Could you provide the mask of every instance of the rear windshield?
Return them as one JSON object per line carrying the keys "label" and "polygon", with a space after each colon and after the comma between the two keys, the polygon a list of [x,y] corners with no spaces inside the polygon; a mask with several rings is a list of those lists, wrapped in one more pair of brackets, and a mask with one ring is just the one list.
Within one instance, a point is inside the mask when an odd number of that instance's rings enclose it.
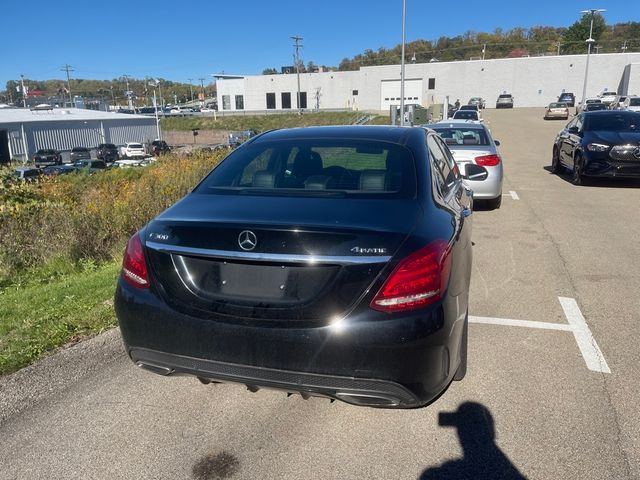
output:
{"label": "rear windshield", "polygon": [[257,195],[363,196],[412,198],[415,194],[416,184],[414,161],[409,150],[399,145],[369,140],[337,139],[297,139],[291,140],[264,141],[248,144],[234,151],[210,174],[195,191],[201,193],[231,193]]}
{"label": "rear windshield", "polygon": [[588,99],[584,102],[587,104],[597,103],[601,103],[601,100],[599,99]]}
{"label": "rear windshield", "polygon": [[460,110],[455,113],[453,117],[455,119],[473,120],[477,120],[478,119],[478,115],[476,111],[474,110]]}
{"label": "rear windshield", "polygon": [[567,104],[565,103],[551,103],[549,107],[550,108],[566,108],[567,106]]}
{"label": "rear windshield", "polygon": [[484,129],[454,128],[443,128],[439,127],[435,128],[431,127],[442,137],[446,144],[451,146],[460,145],[474,145],[489,146],[489,139]]}
{"label": "rear windshield", "polygon": [[593,103],[586,106],[587,111],[607,110],[607,106],[601,103]]}
{"label": "rear windshield", "polygon": [[477,105],[464,105],[460,107],[460,110],[466,110],[473,111],[477,111],[478,109]]}
{"label": "rear windshield", "polygon": [[110,149],[116,149],[116,146],[113,144],[105,144],[104,143],[103,148]]}
{"label": "rear windshield", "polygon": [[73,149],[72,147],[72,152],[87,152],[89,151],[88,148],[82,147],[74,147]]}
{"label": "rear windshield", "polygon": [[640,98],[631,98],[629,101],[629,105],[632,106],[640,106]]}
{"label": "rear windshield", "polygon": [[55,150],[51,149],[44,149],[40,150],[36,153],[48,155],[55,154]]}
{"label": "rear windshield", "polygon": [[142,144],[136,143],[131,143],[127,146],[130,148],[142,148]]}
{"label": "rear windshield", "polygon": [[613,114],[595,114],[586,116],[585,126],[585,130],[592,131],[625,131],[640,132],[640,113],[623,113]]}
{"label": "rear windshield", "polygon": [[509,94],[503,94],[499,95],[499,98],[511,98],[511,95]]}
{"label": "rear windshield", "polygon": [[572,98],[574,95],[571,93],[564,93],[560,95],[560,98]]}

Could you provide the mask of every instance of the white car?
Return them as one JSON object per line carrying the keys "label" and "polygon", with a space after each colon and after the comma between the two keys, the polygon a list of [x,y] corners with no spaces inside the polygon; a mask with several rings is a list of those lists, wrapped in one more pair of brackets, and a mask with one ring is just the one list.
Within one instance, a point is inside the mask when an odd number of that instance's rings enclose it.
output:
{"label": "white car", "polygon": [[621,108],[625,110],[640,112],[640,96],[634,96],[636,95],[632,96],[628,96],[624,102],[622,107]]}
{"label": "white car", "polygon": [[608,105],[612,103],[616,98],[617,96],[617,92],[615,91],[607,91],[602,93],[599,97],[604,104]]}
{"label": "white car", "polygon": [[146,158],[146,152],[143,144],[130,142],[125,144],[121,151],[121,155],[124,159],[135,158]]}
{"label": "white car", "polygon": [[454,113],[452,120],[465,120],[470,121],[483,122],[483,119],[479,110],[459,110]]}

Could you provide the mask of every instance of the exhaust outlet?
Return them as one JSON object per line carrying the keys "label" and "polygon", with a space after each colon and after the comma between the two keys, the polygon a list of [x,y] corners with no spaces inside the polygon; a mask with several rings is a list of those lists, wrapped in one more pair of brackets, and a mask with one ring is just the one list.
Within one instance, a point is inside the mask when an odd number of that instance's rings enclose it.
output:
{"label": "exhaust outlet", "polygon": [[139,361],[135,363],[137,366],[153,373],[165,376],[170,375],[174,370],[170,368],[151,364],[144,362]]}

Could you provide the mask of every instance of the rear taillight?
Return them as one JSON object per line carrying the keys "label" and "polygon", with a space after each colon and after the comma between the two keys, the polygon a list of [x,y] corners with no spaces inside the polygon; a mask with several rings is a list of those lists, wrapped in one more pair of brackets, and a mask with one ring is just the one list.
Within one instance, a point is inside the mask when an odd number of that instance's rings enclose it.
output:
{"label": "rear taillight", "polygon": [[490,154],[492,155],[487,155],[479,156],[475,158],[475,163],[480,166],[495,166],[499,164],[500,162],[500,156],[496,154]]}
{"label": "rear taillight", "polygon": [[442,240],[438,240],[413,253],[398,264],[370,304],[370,308],[384,312],[402,312],[424,307],[434,303],[442,298],[447,287],[449,279],[451,260],[450,249],[448,244]]}
{"label": "rear taillight", "polygon": [[149,278],[139,233],[136,233],[129,239],[124,256],[122,271],[122,278],[133,287],[140,288],[149,288]]}

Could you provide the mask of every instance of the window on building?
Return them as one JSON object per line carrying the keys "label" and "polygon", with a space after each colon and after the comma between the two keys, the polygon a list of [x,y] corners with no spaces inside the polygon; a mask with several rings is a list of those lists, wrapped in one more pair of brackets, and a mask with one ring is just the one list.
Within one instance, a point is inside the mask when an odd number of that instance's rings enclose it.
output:
{"label": "window on building", "polygon": [[300,104],[299,108],[306,109],[307,107],[307,92],[300,92]]}
{"label": "window on building", "polygon": [[435,78],[429,78],[428,81],[428,89],[431,90],[435,89]]}
{"label": "window on building", "polygon": [[266,108],[269,109],[275,109],[276,107],[276,94],[274,93],[266,93]]}
{"label": "window on building", "polygon": [[231,108],[230,99],[230,95],[223,95],[222,98],[223,110],[230,110]]}
{"label": "window on building", "polygon": [[236,110],[243,110],[244,108],[244,102],[243,95],[236,95],[235,98],[235,106]]}
{"label": "window on building", "polygon": [[352,93],[353,96],[357,96],[358,94],[358,90],[353,90]]}
{"label": "window on building", "polygon": [[291,93],[289,92],[283,92],[282,91],[281,96],[282,109],[291,109]]}

